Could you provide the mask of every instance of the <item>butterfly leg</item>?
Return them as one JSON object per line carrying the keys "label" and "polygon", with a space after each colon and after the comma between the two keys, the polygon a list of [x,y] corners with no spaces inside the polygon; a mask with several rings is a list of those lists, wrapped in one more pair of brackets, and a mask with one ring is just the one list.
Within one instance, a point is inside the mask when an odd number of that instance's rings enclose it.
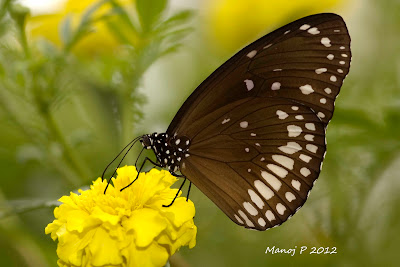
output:
{"label": "butterfly leg", "polygon": [[185,178],[180,187],[178,190],[178,191],[175,196],[171,203],[168,205],[161,205],[164,207],[170,207],[174,202],[178,196],[180,191],[181,191],[183,186],[185,183],[187,178],[185,176]]}
{"label": "butterfly leg", "polygon": [[143,147],[137,158],[135,162],[135,167],[137,170],[137,164],[140,157],[145,148]]}
{"label": "butterfly leg", "polygon": [[186,176],[179,174],[174,173],[176,172],[171,171],[170,172],[171,174],[176,177],[184,177]]}
{"label": "butterfly leg", "polygon": [[188,188],[187,198],[186,196],[186,201],[188,202],[190,192],[192,183],[191,181]]}
{"label": "butterfly leg", "polygon": [[142,169],[147,161],[151,162],[152,164],[158,167],[162,167],[161,165],[151,160],[150,158],[146,157],[141,165],[141,166],[138,171],[137,174],[136,178],[129,184],[120,190],[121,191],[122,191],[130,186],[137,180],[140,173]]}

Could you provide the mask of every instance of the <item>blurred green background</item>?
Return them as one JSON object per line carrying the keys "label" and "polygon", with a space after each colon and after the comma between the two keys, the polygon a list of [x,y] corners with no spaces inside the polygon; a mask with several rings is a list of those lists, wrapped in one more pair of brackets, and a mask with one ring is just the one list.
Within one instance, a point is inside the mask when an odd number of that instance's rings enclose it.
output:
{"label": "blurred green background", "polygon": [[[396,0],[309,1],[203,0],[145,0],[96,1],[92,0],[40,1],[16,1],[2,0],[0,8],[0,168],[2,172],[0,183],[0,266],[56,266],[56,243],[43,233],[45,226],[54,219],[52,212],[58,198],[80,188],[87,187],[91,181],[100,176],[104,168],[126,143],[140,134],[165,131],[180,106],[197,85],[241,47],[279,26],[309,14],[323,12],[334,12],[343,16],[351,33],[353,58],[351,69],[337,101],[335,114],[327,132],[328,150],[321,175],[304,207],[290,220],[279,227],[265,232],[249,231],[232,223],[215,205],[195,188],[190,196],[196,206],[195,222],[198,227],[197,246],[191,250],[184,248],[170,259],[171,266],[272,266],[276,264],[286,266],[398,266],[398,250],[400,246],[400,152],[400,2]],[[329,255],[306,254],[293,256],[265,254],[266,247],[288,248],[313,247],[337,247],[337,254]],[[126,164],[133,164],[137,150],[129,154]]]}

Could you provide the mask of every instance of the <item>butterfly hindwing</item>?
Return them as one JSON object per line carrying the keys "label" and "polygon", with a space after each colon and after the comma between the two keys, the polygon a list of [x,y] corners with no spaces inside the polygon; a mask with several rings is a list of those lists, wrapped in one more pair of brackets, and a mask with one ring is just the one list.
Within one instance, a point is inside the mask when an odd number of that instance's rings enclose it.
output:
{"label": "butterfly hindwing", "polygon": [[[262,230],[278,225],[285,221],[303,205],[314,182],[318,177],[325,150],[325,126],[309,108],[285,99],[273,98],[250,98],[233,109],[222,115],[209,126],[213,128],[220,125],[221,131],[211,136],[207,128],[201,130],[197,136],[193,138],[189,156],[181,166],[181,172],[187,177],[228,215],[233,221],[246,227]],[[209,137],[204,139],[204,134]]]}

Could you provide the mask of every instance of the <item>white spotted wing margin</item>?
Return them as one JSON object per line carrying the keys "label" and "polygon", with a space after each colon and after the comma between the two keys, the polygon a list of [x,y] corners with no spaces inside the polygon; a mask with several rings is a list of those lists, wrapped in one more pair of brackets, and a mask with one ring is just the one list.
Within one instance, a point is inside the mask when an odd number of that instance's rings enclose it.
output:
{"label": "white spotted wing margin", "polygon": [[201,130],[193,139],[189,157],[185,159],[180,171],[187,177],[221,209],[234,222],[247,228],[259,230],[264,230],[281,224],[289,218],[304,204],[315,181],[318,177],[325,150],[325,126],[310,108],[286,99],[269,98],[249,98],[221,116],[206,128]]}

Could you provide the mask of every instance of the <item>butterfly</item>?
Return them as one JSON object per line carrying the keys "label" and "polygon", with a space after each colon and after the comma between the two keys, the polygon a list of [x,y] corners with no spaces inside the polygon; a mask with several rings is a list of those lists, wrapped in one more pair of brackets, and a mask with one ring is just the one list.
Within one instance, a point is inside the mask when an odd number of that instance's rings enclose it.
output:
{"label": "butterfly", "polygon": [[345,77],[349,71],[351,56],[349,34],[344,21],[339,15],[327,13],[308,16],[295,21],[264,36],[241,50],[210,75],[187,99],[177,113],[165,133],[154,133],[138,137],[144,148],[153,150],[157,160],[156,163],[146,157],[141,169],[147,160],[160,167],[167,168],[172,174],[186,177],[178,193],[187,179],[196,186],[209,198],[235,223],[251,229],[264,230],[280,225],[297,212],[304,204],[314,184],[320,173],[326,150],[325,132],[334,110],[334,103]]}

